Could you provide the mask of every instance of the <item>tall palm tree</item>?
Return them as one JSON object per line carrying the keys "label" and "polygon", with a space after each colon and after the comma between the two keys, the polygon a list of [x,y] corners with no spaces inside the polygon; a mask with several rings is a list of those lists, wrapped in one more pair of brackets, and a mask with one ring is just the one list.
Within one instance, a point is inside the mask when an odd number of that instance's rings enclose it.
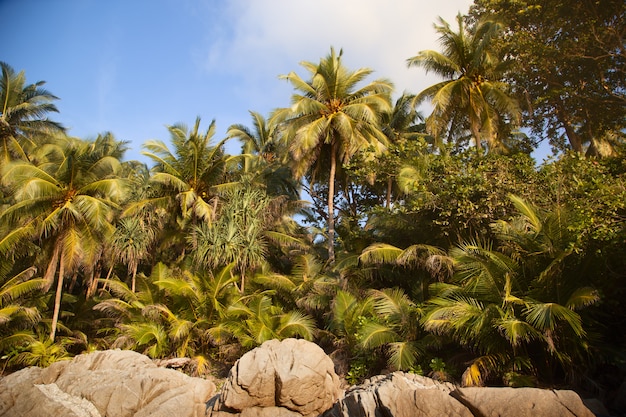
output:
{"label": "tall palm tree", "polygon": [[298,190],[297,183],[286,163],[288,153],[283,142],[279,141],[276,132],[275,126],[258,113],[250,110],[253,122],[253,129],[241,124],[230,125],[226,134],[230,138],[238,138],[242,143],[242,165],[243,170],[242,174],[243,180],[256,184],[262,185],[266,190],[268,194],[274,196],[285,195],[294,200],[298,198]]}
{"label": "tall palm tree", "polygon": [[277,110],[272,119],[282,125],[284,138],[289,144],[290,153],[293,159],[293,171],[299,177],[306,173],[310,183],[318,182],[321,175],[327,175],[328,193],[327,207],[328,225],[328,258],[330,263],[334,263],[335,211],[334,207],[335,191],[335,182],[338,169],[358,152],[370,146],[377,150],[383,150],[387,139],[380,130],[379,121],[381,112],[389,109],[392,84],[385,80],[377,80],[361,87],[357,85],[373,72],[365,67],[352,72],[342,64],[342,50],[338,55],[332,47],[330,53],[317,64],[303,61],[301,65],[308,71],[311,78],[306,81],[293,72],[280,77],[289,81],[299,93],[292,95],[292,107]]}
{"label": "tall palm tree", "polygon": [[219,203],[217,185],[223,185],[227,178],[226,170],[229,157],[225,155],[223,146],[226,139],[216,144],[211,144],[216,128],[214,120],[205,132],[200,131],[201,119],[197,118],[191,130],[185,124],[176,124],[168,127],[172,149],[160,140],[147,141],[144,145],[144,154],[154,162],[145,192],[135,202],[129,203],[122,216],[134,216],[151,217],[157,223],[162,224],[161,235],[157,240],[162,243],[157,249],[168,257],[180,258],[186,254],[187,235],[199,222],[213,222]]}
{"label": "tall palm tree", "polygon": [[2,147],[0,157],[3,164],[15,157],[23,159],[27,159],[27,143],[33,139],[36,135],[44,133],[51,133],[63,131],[63,127],[59,124],[47,119],[46,114],[59,111],[53,103],[57,98],[42,87],[46,82],[40,81],[34,84],[25,85],[26,81],[24,71],[16,73],[14,69],[5,62],[0,62],[2,73],[0,80],[0,143]]}
{"label": "tall palm tree", "polygon": [[[422,115],[417,111],[413,105],[414,95],[402,94],[396,101],[392,109],[387,112],[383,112],[381,124],[383,132],[389,140],[390,147],[402,146],[408,141],[415,141],[425,135]],[[388,172],[386,195],[386,207],[390,209],[393,186],[393,182],[399,168],[394,162],[399,163],[405,163],[405,161],[393,161],[394,156],[390,155],[392,172]]]}
{"label": "tall palm tree", "polygon": [[216,195],[213,186],[220,184],[224,179],[225,160],[223,146],[224,140],[214,146],[210,143],[215,133],[215,121],[212,121],[206,132],[200,132],[200,118],[197,119],[190,131],[184,124],[176,124],[168,127],[174,151],[170,150],[164,142],[156,140],[149,141],[143,145],[146,150],[143,154],[155,162],[151,181],[164,187],[164,195],[139,202],[139,206],[151,205],[156,206],[162,206],[175,209],[183,220],[196,219],[210,221],[215,211]]}
{"label": "tall palm tree", "polygon": [[[249,111],[253,121],[253,128],[251,129],[244,125],[240,124],[235,124],[230,126],[227,131],[227,136],[239,139],[242,143],[242,154],[249,155],[257,155],[261,157],[263,161],[270,162],[277,158],[275,149],[278,145],[275,139],[274,128],[259,112]],[[250,162],[250,160],[246,159],[246,167]],[[250,171],[246,168],[245,171]]]}
{"label": "tall palm tree", "polygon": [[454,31],[447,22],[440,18],[440,25],[435,25],[436,31],[440,34],[441,52],[430,50],[421,51],[415,56],[408,59],[408,66],[418,66],[445,79],[425,89],[416,96],[415,102],[418,103],[429,98],[434,109],[426,122],[428,131],[439,140],[442,136],[447,135],[448,139],[458,139],[468,129],[480,153],[482,140],[486,140],[490,151],[496,149],[502,140],[502,127],[505,121],[515,124],[520,123],[521,111],[516,100],[510,95],[508,86],[501,81],[508,64],[493,53],[492,44],[502,29],[502,25],[494,21],[483,21],[470,28],[465,27],[461,13],[456,18],[459,30]]}
{"label": "tall palm tree", "polygon": [[2,180],[12,191],[13,204],[0,214],[0,219],[10,222],[19,230],[25,230],[34,238],[49,248],[50,256],[45,274],[46,288],[50,288],[59,268],[50,338],[54,340],[59,316],[61,299],[65,278],[78,272],[80,267],[94,265],[101,251],[102,244],[115,229],[111,223],[115,209],[120,209],[115,202],[122,199],[125,192],[124,182],[115,176],[121,164],[116,157],[105,155],[94,159],[91,142],[65,136],[58,136],[53,143],[41,147],[39,159],[43,161],[38,166],[26,161],[15,161],[4,167]]}

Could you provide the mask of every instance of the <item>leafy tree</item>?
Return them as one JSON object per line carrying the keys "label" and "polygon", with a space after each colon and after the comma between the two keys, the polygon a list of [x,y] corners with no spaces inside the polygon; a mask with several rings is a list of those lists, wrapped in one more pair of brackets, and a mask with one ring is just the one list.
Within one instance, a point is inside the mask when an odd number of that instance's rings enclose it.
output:
{"label": "leafy tree", "polygon": [[440,141],[443,136],[458,142],[468,129],[474,141],[476,148],[480,153],[483,139],[487,142],[488,149],[492,151],[502,147],[503,140],[511,131],[502,127],[520,123],[521,111],[517,101],[509,93],[510,88],[502,79],[509,63],[498,56],[491,45],[501,33],[502,25],[495,21],[485,20],[468,29],[464,24],[463,17],[460,13],[457,17],[458,30],[455,32],[446,21],[440,18],[440,24],[434,27],[440,35],[439,40],[442,46],[442,52],[431,50],[422,51],[417,55],[408,59],[408,66],[419,66],[444,78],[444,80],[420,92],[414,100],[418,103],[425,99],[430,99],[433,106],[433,111],[426,121],[427,130]]}
{"label": "leafy tree", "polygon": [[298,177],[306,173],[309,183],[313,184],[319,181],[321,175],[328,175],[327,219],[328,223],[328,257],[331,264],[335,261],[334,249],[335,231],[335,211],[334,204],[337,173],[357,152],[371,146],[376,149],[383,149],[386,142],[379,125],[380,112],[390,108],[390,93],[393,86],[386,80],[376,80],[362,87],[357,87],[372,71],[366,68],[353,71],[346,68],[341,61],[342,51],[338,54],[331,47],[331,53],[317,64],[303,61],[301,65],[309,72],[311,79],[306,81],[293,72],[281,77],[291,82],[295,89],[300,92],[292,96],[293,107],[277,110],[273,117],[275,121],[282,123],[284,137],[289,143],[289,148],[294,164],[294,171]]}
{"label": "leafy tree", "polygon": [[49,250],[45,276],[46,288],[51,287],[59,267],[50,338],[54,340],[59,316],[62,292],[65,278],[77,274],[81,267],[94,265],[100,253],[102,244],[113,231],[112,219],[114,211],[119,208],[115,202],[122,199],[125,190],[123,181],[115,176],[121,164],[117,158],[109,155],[93,157],[92,152],[92,143],[65,136],[58,136],[54,142],[40,148],[42,162],[39,166],[26,161],[16,161],[4,166],[2,182],[12,189],[13,204],[0,214],[0,218],[13,224],[18,232],[31,236]]}
{"label": "leafy tree", "polygon": [[461,240],[480,236],[491,237],[490,223],[496,219],[506,218],[514,214],[514,208],[507,194],[515,194],[544,204],[542,176],[537,173],[534,159],[523,153],[509,155],[489,154],[482,157],[469,149],[459,154],[443,153],[439,155],[426,154],[414,160],[400,171],[398,181],[405,194],[403,204],[398,204],[391,213],[378,212],[370,222],[376,230],[378,241],[404,248],[419,243],[445,248]]}
{"label": "leafy tree", "polygon": [[586,151],[592,155],[613,154],[615,143],[624,141],[623,133],[625,117],[625,71],[626,59],[623,37],[626,11],[623,2],[618,0],[585,1],[565,0],[554,1],[536,0],[513,1],[503,0],[477,0],[471,8],[470,15],[477,19],[497,17],[506,24],[499,46],[502,53],[510,56],[514,65],[508,73],[507,78],[514,87],[518,96],[530,101],[527,111],[527,124],[539,139],[549,139],[554,146],[563,148],[562,137],[566,138],[570,148],[579,153]]}
{"label": "leafy tree", "polygon": [[59,124],[47,119],[46,114],[59,111],[53,103],[57,98],[42,87],[46,83],[42,81],[27,85],[24,71],[16,73],[14,69],[5,62],[0,62],[2,73],[0,80],[0,102],[2,106],[0,114],[0,137],[2,149],[2,165],[16,157],[27,160],[29,152],[37,135],[62,132],[64,128]]}
{"label": "leafy tree", "polygon": [[298,189],[297,184],[289,168],[284,161],[287,155],[284,142],[279,141],[275,127],[270,123],[259,113],[250,111],[253,121],[253,129],[240,124],[231,125],[227,132],[228,138],[238,138],[242,143],[242,151],[243,165],[241,174],[247,182],[262,185],[270,196],[286,195],[293,200],[298,199]]}

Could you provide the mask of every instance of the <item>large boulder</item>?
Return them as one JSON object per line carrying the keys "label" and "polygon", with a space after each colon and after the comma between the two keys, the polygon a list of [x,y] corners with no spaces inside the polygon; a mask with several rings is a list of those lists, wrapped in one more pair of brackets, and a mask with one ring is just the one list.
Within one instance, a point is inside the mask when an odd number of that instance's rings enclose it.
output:
{"label": "large boulder", "polygon": [[304,416],[309,417],[318,416],[332,406],[342,394],[339,378],[335,372],[333,362],[318,345],[304,340],[286,339],[282,341],[272,340],[264,343],[259,347],[243,355],[235,364],[231,370],[219,397],[215,398],[210,415],[214,417],[238,416],[245,417],[261,417],[265,416],[288,417]]}
{"label": "large boulder", "polygon": [[498,416],[523,417],[546,416],[579,417],[594,417],[593,413],[584,405],[582,400],[574,391],[566,390],[555,390],[531,388],[460,388],[450,394],[473,411],[474,415],[500,417]]}
{"label": "large boulder", "polygon": [[465,406],[449,395],[456,387],[449,383],[441,383],[426,377],[408,373],[395,372],[390,374],[373,377],[362,384],[349,389],[343,398],[334,405],[324,416],[329,417],[376,417],[380,416],[407,417],[447,416],[462,417],[472,417],[473,415]]}
{"label": "large boulder", "polygon": [[69,361],[58,362],[45,369],[27,368],[9,375],[0,381],[0,416],[18,416],[41,417],[55,415],[71,417],[93,417],[108,416],[117,417],[178,416],[205,417],[207,401],[215,394],[216,388],[212,382],[198,378],[192,378],[177,371],[158,367],[148,358],[133,351],[109,350],[80,355]]}
{"label": "large boulder", "polygon": [[528,417],[533,416],[552,417],[591,417],[595,416],[583,404],[579,396],[572,391],[547,390],[528,388],[460,388],[448,383],[441,383],[421,376],[400,372],[396,372],[387,375],[375,377],[347,391],[344,397],[325,413],[323,417],[436,417],[443,416],[466,417],[479,416],[502,417]]}

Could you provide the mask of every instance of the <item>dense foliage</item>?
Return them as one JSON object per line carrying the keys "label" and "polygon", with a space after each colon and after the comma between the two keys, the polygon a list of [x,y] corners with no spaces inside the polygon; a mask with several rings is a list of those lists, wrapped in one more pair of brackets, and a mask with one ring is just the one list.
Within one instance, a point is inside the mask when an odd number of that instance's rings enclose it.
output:
{"label": "dense foliage", "polygon": [[[442,51],[421,51],[407,63],[439,74],[444,80],[415,95],[405,94],[392,103],[392,83],[384,79],[366,83],[371,69],[348,70],[334,49],[318,63],[303,62],[308,79],[293,73],[283,76],[295,86],[291,107],[280,107],[267,118],[251,110],[252,129],[241,123],[229,127],[227,137],[214,141],[215,121],[203,132],[200,118],[190,128],[183,124],[169,125],[170,142],[150,141],[143,146],[152,166],[123,159],[127,144],[104,132],[93,140],[71,137],[48,117],[57,99],[38,83],[26,85],[25,76],[2,62],[0,133],[2,142],[0,236],[0,363],[8,370],[31,364],[44,365],[87,350],[119,347],[138,350],[154,358],[193,356],[199,375],[211,360],[228,361],[271,338],[300,337],[315,341],[344,362],[349,383],[387,368],[419,372],[469,385],[568,385],[591,390],[610,389],[626,371],[626,309],[621,301],[626,295],[626,164],[624,149],[624,44],[615,44],[614,31],[623,31],[623,4],[561,1],[545,15],[543,2],[476,1],[468,17],[458,16],[456,28],[441,20],[434,28],[441,36]],[[530,154],[544,137],[558,148],[554,156],[539,164]],[[231,156],[223,150],[226,140],[240,140],[243,152]],[[429,99],[433,112],[423,119],[414,106]],[[570,43],[559,27],[581,34],[578,43]]]}

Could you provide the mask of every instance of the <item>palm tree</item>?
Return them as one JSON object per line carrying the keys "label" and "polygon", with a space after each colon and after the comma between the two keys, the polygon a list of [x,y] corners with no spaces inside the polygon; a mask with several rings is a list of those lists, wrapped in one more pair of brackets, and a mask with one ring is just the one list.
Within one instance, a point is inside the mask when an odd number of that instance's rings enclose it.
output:
{"label": "palm tree", "polygon": [[[425,135],[421,114],[415,110],[413,103],[414,95],[403,94],[396,101],[391,111],[383,112],[381,124],[383,133],[385,134],[391,147],[402,146],[407,142],[417,140]],[[396,164],[406,162],[404,161],[394,161],[393,156],[389,155],[392,172],[388,172],[386,195],[386,207],[391,209],[391,200],[393,188],[393,181],[399,168]]]}
{"label": "palm tree", "polygon": [[402,290],[395,288],[380,290],[371,290],[368,296],[373,302],[375,318],[366,322],[359,330],[359,337],[360,343],[364,348],[371,349],[385,346],[388,351],[388,364],[392,369],[407,370],[414,366],[418,357],[424,351],[417,340],[419,333],[419,310]]}
{"label": "palm tree", "polygon": [[501,127],[505,121],[515,124],[520,123],[521,111],[516,100],[509,95],[508,86],[501,80],[509,63],[494,54],[492,44],[502,29],[502,25],[494,21],[484,21],[469,29],[464,26],[463,17],[460,13],[457,17],[458,31],[453,31],[448,23],[440,18],[440,25],[434,25],[440,36],[439,40],[442,46],[442,52],[431,50],[420,51],[417,55],[408,59],[408,66],[419,66],[444,78],[444,80],[425,89],[416,96],[415,104],[429,98],[434,109],[426,122],[428,131],[438,139],[445,135],[450,139],[457,138],[468,130],[472,135],[477,151],[481,151],[481,140],[486,140],[490,151],[500,146],[503,134]]}
{"label": "palm tree", "polygon": [[299,336],[307,340],[312,340],[316,329],[315,322],[311,317],[296,310],[286,311],[279,306],[272,303],[272,299],[267,295],[262,293],[258,293],[240,300],[226,309],[225,325],[244,348],[252,348],[272,339],[282,339]]}
{"label": "palm tree", "polygon": [[0,137],[2,149],[1,158],[3,165],[16,156],[22,159],[28,159],[27,152],[27,142],[32,141],[36,135],[48,133],[63,132],[63,126],[47,119],[47,113],[59,111],[52,102],[58,98],[42,87],[46,82],[40,81],[34,84],[25,85],[26,81],[24,71],[16,73],[14,69],[5,62],[0,62],[2,73],[0,80]]}
{"label": "palm tree", "polygon": [[238,138],[242,143],[242,150],[243,166],[242,175],[244,180],[254,184],[262,185],[266,190],[268,194],[273,196],[286,195],[293,200],[298,199],[298,191],[297,184],[285,161],[288,154],[283,142],[278,141],[274,124],[269,123],[260,113],[250,111],[253,121],[253,128],[251,129],[241,124],[231,125],[228,129],[227,134],[228,138]]}
{"label": "palm tree", "polygon": [[136,288],[136,278],[137,272],[140,262],[146,259],[150,256],[150,250],[156,238],[156,230],[140,217],[134,216],[120,219],[112,236],[109,242],[111,250],[112,263],[119,262],[127,265],[130,281],[131,279],[131,291],[135,292]]}
{"label": "palm tree", "polygon": [[520,215],[511,222],[499,222],[494,225],[503,244],[502,248],[496,249],[486,242],[466,242],[450,250],[449,255],[453,260],[455,271],[451,282],[432,284],[431,291],[434,295],[429,301],[422,321],[426,330],[449,336],[476,355],[464,375],[464,383],[470,385],[483,384],[487,375],[525,368],[531,372],[544,371],[551,372],[550,365],[559,365],[568,376],[577,362],[581,363],[587,350],[587,336],[579,310],[600,301],[597,291],[575,277],[574,271],[566,271],[565,266],[575,247],[576,237],[567,231],[567,215],[559,211],[543,213],[519,198],[512,196],[513,202]]}
{"label": "palm tree", "polygon": [[298,239],[280,231],[273,230],[282,220],[280,198],[271,198],[262,190],[243,185],[237,188],[231,188],[223,194],[223,204],[220,209],[219,217],[212,224],[204,223],[196,226],[189,240],[194,250],[194,260],[203,267],[214,268],[224,266],[230,263],[236,264],[234,269],[240,276],[239,290],[244,293],[247,276],[256,269],[266,264],[271,242],[285,247],[304,246]]}
{"label": "palm tree", "polygon": [[[418,268],[426,271],[433,277],[440,279],[440,280],[451,275],[453,267],[453,262],[443,250],[433,246],[424,244],[415,244],[403,249],[397,247],[386,243],[374,243],[365,248],[359,256],[359,262],[364,266],[373,265],[389,264],[407,268],[407,272]],[[429,281],[423,277],[419,280],[421,288],[421,301],[425,301],[428,297],[427,289]]]}
{"label": "palm tree", "polygon": [[101,251],[102,244],[115,229],[111,223],[115,209],[120,209],[115,202],[122,199],[125,191],[124,182],[115,176],[121,164],[117,158],[107,155],[95,158],[92,153],[92,143],[75,138],[58,136],[53,143],[41,147],[39,158],[44,161],[39,166],[26,161],[15,161],[4,167],[2,181],[13,190],[13,204],[0,214],[0,219],[15,225],[16,229],[26,231],[50,251],[47,269],[44,275],[47,290],[52,285],[59,267],[50,339],[54,340],[60,311],[61,296],[65,277],[78,273],[80,267],[94,265]]}
{"label": "palm tree", "polygon": [[183,220],[193,219],[211,221],[215,212],[216,196],[214,186],[222,183],[224,179],[225,160],[223,148],[224,140],[214,146],[210,143],[215,133],[215,121],[212,121],[205,134],[199,131],[201,121],[198,117],[191,131],[184,124],[176,124],[168,127],[174,151],[171,151],[163,141],[153,140],[144,144],[144,148],[148,150],[142,153],[155,162],[151,182],[162,185],[164,195],[144,200],[134,205],[130,211],[135,208],[149,205],[159,207],[165,207],[177,210]]}
{"label": "palm tree", "polygon": [[9,322],[19,317],[25,317],[32,321],[36,321],[40,315],[36,310],[28,307],[19,302],[20,298],[28,294],[41,289],[44,281],[40,278],[33,278],[36,271],[36,267],[31,267],[6,280],[1,280],[0,291],[0,325],[5,325]]}
{"label": "palm tree", "polygon": [[[265,162],[270,163],[278,157],[275,148],[280,145],[275,141],[274,129],[260,113],[250,111],[253,121],[253,130],[242,124],[235,124],[230,126],[227,131],[227,136],[231,138],[238,138],[242,143],[242,154],[247,155],[254,155],[258,156]],[[249,171],[250,159],[246,159],[246,166],[243,171]]]}
{"label": "palm tree", "polygon": [[328,230],[328,257],[330,264],[334,263],[334,239],[335,231],[334,218],[335,182],[338,170],[358,152],[370,146],[377,150],[384,149],[386,138],[379,128],[380,113],[390,108],[391,82],[384,80],[377,80],[357,89],[358,84],[371,74],[372,70],[365,68],[351,71],[342,64],[342,50],[338,55],[332,47],[331,52],[317,64],[310,62],[300,63],[312,76],[307,82],[293,72],[281,77],[291,82],[295,89],[300,92],[292,96],[292,108],[277,109],[272,120],[276,123],[280,123],[283,129],[284,140],[288,141],[290,153],[293,159],[293,171],[299,177],[306,173],[311,184],[316,183],[321,175],[328,175],[328,198],[327,202]]}
{"label": "palm tree", "polygon": [[161,224],[161,234],[157,240],[161,242],[157,250],[164,254],[163,259],[184,257],[187,246],[187,235],[199,222],[213,222],[219,203],[217,185],[222,186],[227,177],[226,170],[228,159],[224,153],[223,145],[226,139],[214,145],[210,144],[216,129],[214,120],[205,132],[200,131],[200,118],[196,118],[194,126],[190,129],[183,124],[176,124],[168,127],[171,139],[172,151],[164,142],[157,140],[148,141],[144,145],[144,154],[154,162],[145,192],[125,208],[123,216],[151,217],[149,223]]}

